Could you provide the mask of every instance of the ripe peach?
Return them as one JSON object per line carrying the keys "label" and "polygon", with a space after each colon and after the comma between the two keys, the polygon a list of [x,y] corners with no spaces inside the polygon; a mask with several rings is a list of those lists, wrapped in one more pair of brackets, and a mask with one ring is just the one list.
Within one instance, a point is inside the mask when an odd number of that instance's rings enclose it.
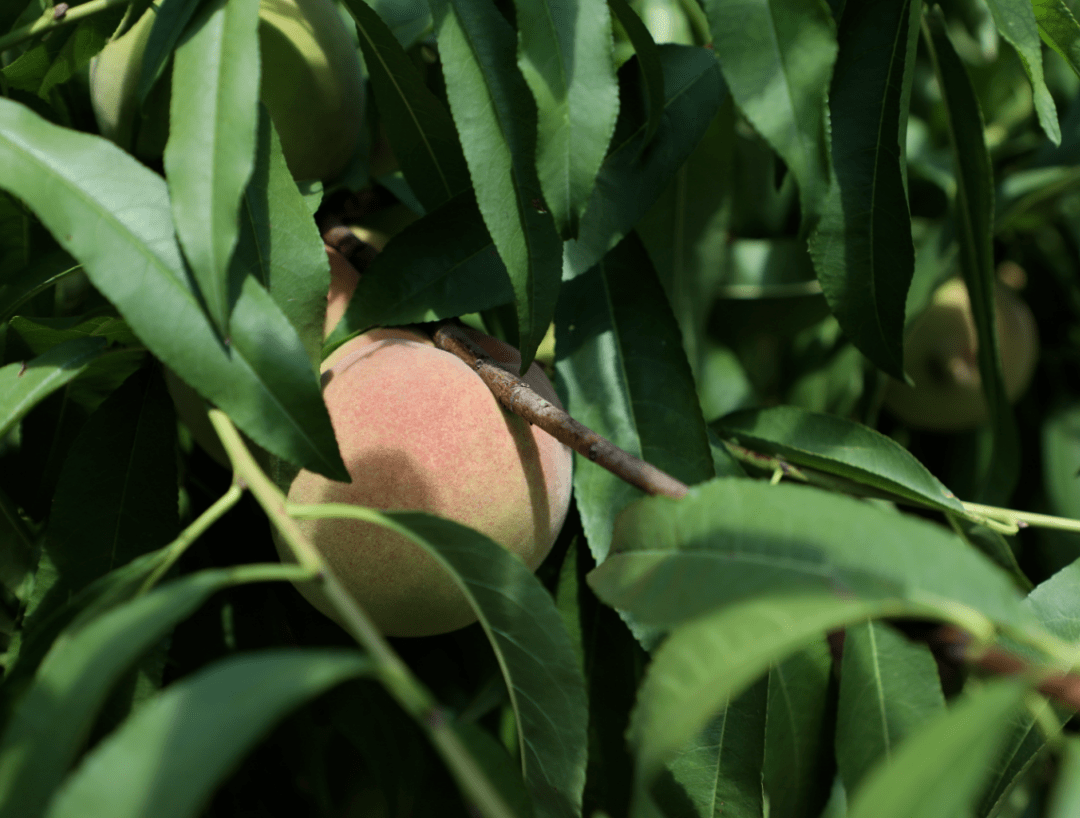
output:
{"label": "ripe peach", "polygon": [[[339,483],[305,470],[296,475],[287,495],[295,503],[346,503],[383,509],[418,510],[446,517],[479,530],[522,559],[533,571],[547,555],[565,519],[570,499],[572,451],[546,433],[502,409],[478,375],[454,355],[436,348],[429,338],[409,329],[374,329],[340,346],[323,364],[324,397],[352,483]],[[449,632],[476,620],[462,592],[433,558],[400,535],[371,523],[340,519],[301,520],[304,529],[351,593],[386,635],[421,636]],[[514,367],[521,361],[515,349],[477,331],[468,332],[495,359]],[[321,612],[340,621],[316,584],[298,584],[302,594]],[[546,399],[558,405],[558,399],[540,367],[532,367],[526,378]],[[288,559],[288,550],[278,541],[279,554]]]}
{"label": "ripe peach", "polygon": [[[955,277],[942,285],[935,293],[929,306],[912,324],[905,341],[905,362],[915,386],[890,381],[884,403],[893,414],[912,427],[940,431],[959,431],[973,429],[988,421],[989,411],[982,389],[977,357],[978,343],[969,295],[964,280]],[[999,281],[996,285],[997,326],[1006,392],[1010,400],[1016,400],[1029,385],[1038,357],[1038,337],[1034,318],[1029,307],[1010,286]]]}

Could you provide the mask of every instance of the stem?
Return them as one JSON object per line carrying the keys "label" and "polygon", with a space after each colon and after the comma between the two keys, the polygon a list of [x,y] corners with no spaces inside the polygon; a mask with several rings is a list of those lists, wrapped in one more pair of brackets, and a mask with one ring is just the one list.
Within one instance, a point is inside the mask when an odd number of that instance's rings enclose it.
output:
{"label": "stem", "polygon": [[85,3],[69,8],[64,15],[57,19],[52,9],[48,10],[34,22],[14,30],[0,37],[0,53],[38,35],[71,23],[75,23],[113,7],[130,3],[132,0],[90,0]]}
{"label": "stem", "polygon": [[234,483],[250,490],[277,529],[300,565],[313,571],[323,591],[345,623],[346,629],[367,652],[375,663],[377,676],[401,707],[424,728],[466,796],[483,815],[511,818],[514,814],[453,728],[446,715],[423,685],[419,682],[347,591],[295,520],[286,513],[284,495],[257,464],[231,420],[220,409],[210,409],[209,417],[229,457],[234,470]]}
{"label": "stem", "polygon": [[242,496],[244,490],[234,482],[222,497],[183,530],[177,538],[167,546],[165,560],[144,581],[136,596],[143,595],[156,585],[195,540],[199,537],[215,522],[237,503]]}
{"label": "stem", "polygon": [[1032,526],[1080,533],[1080,520],[998,507],[978,504],[971,502],[961,501],[964,507],[969,513],[1020,528]]}

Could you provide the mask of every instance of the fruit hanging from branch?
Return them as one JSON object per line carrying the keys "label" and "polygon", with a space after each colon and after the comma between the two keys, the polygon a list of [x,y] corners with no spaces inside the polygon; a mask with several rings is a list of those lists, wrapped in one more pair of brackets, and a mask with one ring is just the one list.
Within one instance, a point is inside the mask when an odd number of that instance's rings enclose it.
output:
{"label": "fruit hanging from branch", "polygon": [[[989,409],[983,392],[977,357],[978,351],[977,335],[968,291],[962,278],[953,278],[939,287],[925,311],[913,322],[906,337],[904,350],[905,364],[915,386],[889,381],[884,404],[898,418],[914,428],[948,432],[975,429],[989,420]],[[1011,401],[1017,400],[1030,383],[1038,357],[1038,335],[1031,309],[1011,285],[1000,280],[996,284],[997,327],[1006,393]]]}
{"label": "fruit hanging from branch", "polygon": [[[372,330],[340,346],[323,364],[324,397],[352,483],[339,483],[304,469],[292,481],[287,497],[294,503],[344,503],[378,508],[425,511],[475,528],[521,558],[534,571],[550,551],[566,517],[571,493],[572,452],[545,432],[502,409],[480,377],[456,356],[435,347],[429,337],[404,328]],[[324,518],[299,522],[351,594],[387,636],[422,636],[450,632],[476,620],[468,601],[444,569],[420,547],[384,527],[355,520]],[[481,332],[469,331],[470,337],[498,362],[516,368],[521,359],[515,349]],[[549,402],[560,405],[555,391],[539,366],[533,364],[524,379]],[[338,616],[316,583],[303,583],[298,589],[315,607],[337,622]],[[286,560],[291,552],[278,540],[278,551]]]}
{"label": "fruit hanging from branch", "polygon": [[[260,0],[258,34],[261,67],[260,98],[266,106],[278,132],[288,167],[296,179],[331,179],[345,170],[359,142],[363,110],[363,80],[356,45],[331,0]],[[156,15],[152,7],[120,38],[106,46],[92,61],[90,69],[91,100],[101,133],[126,149],[146,154],[160,154],[164,143],[139,139],[137,124],[138,105],[137,94],[142,62]],[[149,105],[144,120],[168,116],[168,104]]]}

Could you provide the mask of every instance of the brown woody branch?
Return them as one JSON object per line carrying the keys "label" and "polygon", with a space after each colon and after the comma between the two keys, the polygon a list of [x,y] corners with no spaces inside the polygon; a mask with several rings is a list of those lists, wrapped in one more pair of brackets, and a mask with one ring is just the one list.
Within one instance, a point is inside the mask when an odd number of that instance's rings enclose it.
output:
{"label": "brown woody branch", "polygon": [[457,355],[481,377],[503,407],[542,429],[571,448],[632,485],[653,496],[665,496],[678,499],[686,495],[690,488],[665,472],[623,450],[574,419],[566,412],[540,397],[526,382],[498,364],[473,342],[452,322],[443,322],[433,335],[436,346]]}
{"label": "brown woody branch", "polygon": [[[953,660],[960,661],[995,675],[1010,676],[1030,673],[1036,670],[1024,659],[999,647],[992,646],[974,654],[969,652],[971,641],[970,635],[953,626],[942,626],[933,633],[929,641],[931,648],[938,652],[944,652]],[[1080,710],[1080,675],[1073,673],[1055,673],[1045,676],[1036,687],[1038,692],[1075,710]]]}

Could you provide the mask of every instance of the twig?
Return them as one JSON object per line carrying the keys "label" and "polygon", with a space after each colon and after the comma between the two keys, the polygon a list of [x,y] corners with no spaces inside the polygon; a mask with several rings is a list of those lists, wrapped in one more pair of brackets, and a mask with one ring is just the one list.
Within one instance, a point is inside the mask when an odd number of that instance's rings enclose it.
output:
{"label": "twig", "polygon": [[[1007,676],[1037,673],[1038,669],[1022,658],[999,647],[992,646],[970,653],[971,636],[954,626],[946,625],[935,630],[930,637],[929,644],[950,658],[973,666],[996,675]],[[1038,692],[1075,710],[1080,710],[1080,675],[1071,672],[1045,674],[1036,687]]]}
{"label": "twig", "polygon": [[64,25],[69,25],[115,6],[129,4],[132,0],[90,0],[75,6],[68,6],[61,4],[57,8],[65,7],[59,16],[53,8],[48,9],[35,21],[0,36],[0,53],[34,37]]}
{"label": "twig", "polygon": [[374,259],[378,252],[376,248],[358,238],[339,218],[327,217],[323,228],[322,237],[325,244],[333,248],[343,255],[356,269],[361,276]]}
{"label": "twig", "polygon": [[535,425],[576,451],[632,485],[653,496],[664,496],[679,499],[687,494],[689,487],[665,472],[623,450],[574,419],[566,412],[540,397],[526,382],[498,364],[473,342],[454,323],[446,322],[440,325],[434,335],[435,346],[453,353],[479,374],[502,406]]}

